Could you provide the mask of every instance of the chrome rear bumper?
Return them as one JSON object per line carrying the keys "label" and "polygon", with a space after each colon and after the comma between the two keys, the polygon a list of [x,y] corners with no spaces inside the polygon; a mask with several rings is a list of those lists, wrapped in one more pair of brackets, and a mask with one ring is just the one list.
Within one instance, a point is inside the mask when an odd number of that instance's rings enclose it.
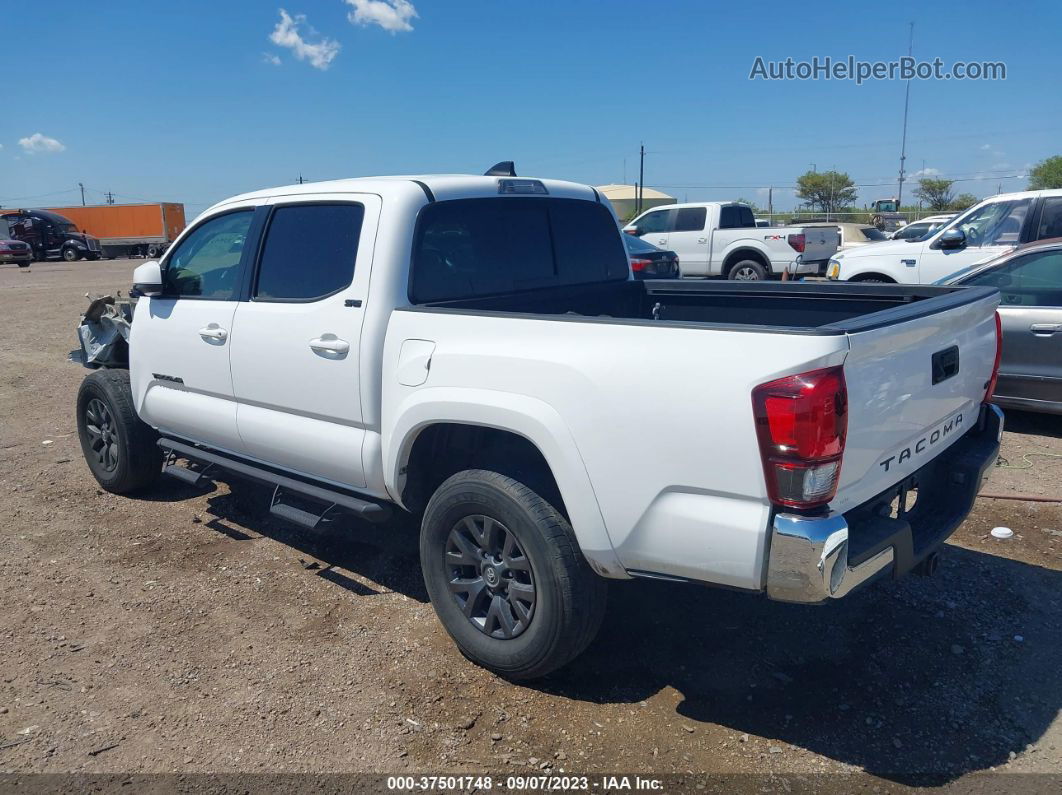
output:
{"label": "chrome rear bumper", "polygon": [[[988,469],[997,458],[1004,417],[998,406],[984,405],[976,428],[921,470],[919,500],[927,500],[929,505],[898,518],[883,518],[876,509],[882,502],[875,501],[842,515],[837,513],[819,517],[780,513],[773,517],[766,587],[768,598],[786,602],[819,603],[842,596],[880,575],[902,576],[937,548],[959,526],[969,512]],[[852,535],[864,542],[856,557],[857,563],[850,564]],[[873,535],[873,542],[868,549],[866,538]],[[892,495],[882,495],[887,503]]]}

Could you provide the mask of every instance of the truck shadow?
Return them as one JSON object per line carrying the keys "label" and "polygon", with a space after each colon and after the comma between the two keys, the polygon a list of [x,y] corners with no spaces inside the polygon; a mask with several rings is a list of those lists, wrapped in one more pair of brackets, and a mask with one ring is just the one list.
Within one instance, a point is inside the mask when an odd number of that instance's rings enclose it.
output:
{"label": "truck shadow", "polygon": [[1039,435],[1052,438],[1062,438],[1062,423],[1058,415],[1030,412],[1008,409],[1005,412],[1005,431],[1009,433]]}
{"label": "truck shadow", "polygon": [[735,731],[730,748],[766,751],[764,742],[750,738],[742,745],[740,734],[779,740],[904,784],[940,785],[969,772],[1003,764],[1042,736],[1062,707],[1062,626],[1059,609],[1062,573],[949,545],[939,575],[880,584],[822,607],[779,604],[752,596],[659,582],[616,583],[603,630],[588,653],[538,686],[559,696],[599,703],[636,703],[670,686],[685,696],[676,711],[690,720],[716,723]]}

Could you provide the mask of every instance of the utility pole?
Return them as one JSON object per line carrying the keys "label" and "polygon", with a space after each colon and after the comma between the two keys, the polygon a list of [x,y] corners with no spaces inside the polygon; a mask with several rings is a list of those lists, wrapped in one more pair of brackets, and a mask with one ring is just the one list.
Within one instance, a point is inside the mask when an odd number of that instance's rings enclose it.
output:
{"label": "utility pole", "polygon": [[298,184],[304,184],[304,179],[300,172],[298,179]]}
{"label": "utility pole", "polygon": [[106,194],[106,201],[108,205],[113,205],[114,203],[113,193],[109,191]]}
{"label": "utility pole", "polygon": [[644,143],[640,144],[639,188],[638,188],[636,204],[639,214],[642,210],[644,186],[644,158],[645,154]]}
{"label": "utility pole", "polygon": [[769,187],[768,200],[768,215],[773,222],[773,186]]}
{"label": "utility pole", "polygon": [[84,207],[86,203],[85,200],[84,187],[83,183],[79,182],[78,185],[80,189],[81,193],[82,206],[83,205]]}
{"label": "utility pole", "polygon": [[[909,78],[906,84],[901,151],[898,185],[897,206],[899,212],[902,205],[902,192],[905,175],[904,170],[906,155],[906,138],[908,118],[910,86],[911,82]],[[909,57],[913,56],[913,34],[914,22],[909,22]]]}

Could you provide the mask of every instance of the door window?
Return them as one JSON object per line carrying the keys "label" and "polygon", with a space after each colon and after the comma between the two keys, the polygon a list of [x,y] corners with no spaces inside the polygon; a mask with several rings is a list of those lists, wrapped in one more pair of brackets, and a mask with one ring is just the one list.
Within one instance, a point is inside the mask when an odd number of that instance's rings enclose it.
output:
{"label": "door window", "polygon": [[743,205],[725,205],[721,207],[719,229],[744,228],[755,228],[755,219],[751,209],[747,206]]}
{"label": "door window", "polygon": [[1037,239],[1044,239],[1058,237],[1062,237],[1062,197],[1045,198],[1042,205],[1041,217],[1037,235]]}
{"label": "door window", "polygon": [[1062,248],[1017,257],[1010,261],[969,278],[963,284],[997,287],[1001,293],[1003,306],[1062,306]]}
{"label": "door window", "polygon": [[364,205],[352,203],[277,206],[272,214],[261,255],[254,298],[259,301],[313,301],[332,295],[349,286],[352,282],[364,212]]}
{"label": "door window", "polygon": [[676,211],[674,227],[673,231],[677,232],[692,231],[700,232],[704,231],[706,222],[706,208],[702,207],[696,207],[692,208],[681,208]]}
{"label": "door window", "polygon": [[164,275],[163,295],[167,297],[193,298],[211,300],[236,300],[239,292],[239,271],[243,247],[253,216],[253,210],[248,209],[214,217],[201,224],[184,238],[168,255]]}
{"label": "door window", "polygon": [[670,221],[675,211],[669,210],[662,210],[649,213],[642,218],[637,222],[637,226],[639,234],[656,234],[670,231]]}
{"label": "door window", "polygon": [[1020,241],[1021,230],[1030,205],[1030,199],[994,202],[975,210],[962,219],[956,226],[965,233],[967,245],[975,247],[1017,245]]}

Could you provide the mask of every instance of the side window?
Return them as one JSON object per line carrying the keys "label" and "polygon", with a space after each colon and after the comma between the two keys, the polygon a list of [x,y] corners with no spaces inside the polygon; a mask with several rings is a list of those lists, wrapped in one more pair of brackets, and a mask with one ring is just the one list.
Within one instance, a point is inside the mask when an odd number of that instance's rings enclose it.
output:
{"label": "side window", "polygon": [[676,217],[673,231],[679,232],[684,231],[704,231],[706,222],[706,208],[700,207],[692,208],[681,208],[676,211]]}
{"label": "side window", "polygon": [[1040,222],[1037,233],[1037,239],[1044,239],[1058,237],[1062,237],[1062,197],[1044,198]]}
{"label": "side window", "polygon": [[642,234],[649,233],[661,233],[670,231],[670,221],[674,211],[670,210],[662,210],[649,213],[639,220],[637,225],[639,230]]}
{"label": "side window", "polygon": [[238,273],[244,242],[253,217],[253,210],[243,210],[211,218],[194,229],[167,257],[164,278],[163,294],[167,297],[179,297],[215,300],[236,300],[239,288]]}
{"label": "side window", "polygon": [[755,220],[751,208],[743,205],[725,205],[721,207],[719,229],[747,228],[755,227]]}
{"label": "side window", "polygon": [[353,277],[364,211],[363,205],[350,203],[278,206],[272,213],[260,259],[254,296],[257,301],[308,301],[327,297],[350,285]]}
{"label": "side window", "polygon": [[1029,199],[1014,201],[1001,201],[988,204],[973,212],[961,220],[957,227],[964,231],[969,246],[1015,245],[1019,242],[1022,227],[1031,202]]}
{"label": "side window", "polygon": [[965,284],[996,287],[1001,291],[1003,306],[1062,306],[1062,250],[1054,250],[1021,256],[969,279]]}

